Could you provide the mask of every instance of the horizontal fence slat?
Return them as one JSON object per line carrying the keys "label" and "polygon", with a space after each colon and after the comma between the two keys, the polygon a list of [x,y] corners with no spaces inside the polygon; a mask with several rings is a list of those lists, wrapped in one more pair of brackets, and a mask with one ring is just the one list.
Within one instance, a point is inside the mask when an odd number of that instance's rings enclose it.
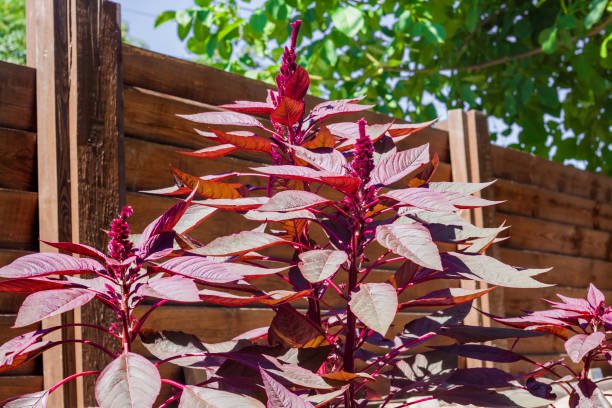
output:
{"label": "horizontal fence slat", "polygon": [[0,218],[3,230],[0,236],[0,248],[19,249],[30,249],[37,248],[38,231],[37,228],[38,223],[37,212],[37,194],[32,192],[4,189],[0,189]]}
{"label": "horizontal fence slat", "polygon": [[530,268],[543,268],[552,267],[552,270],[544,274],[536,276],[538,280],[547,283],[579,288],[586,288],[591,282],[601,289],[612,289],[612,262],[589,258],[577,257],[535,251],[523,250],[519,250],[500,246],[499,250],[500,260],[506,263],[514,266]]}
{"label": "horizontal fence slat", "polygon": [[35,99],[36,73],[34,69],[26,66],[0,61],[0,126],[10,128],[25,130],[34,130],[36,126]]}
{"label": "horizontal fence slat", "polygon": [[43,375],[25,375],[21,376],[0,376],[0,401],[19,395],[31,393],[42,390],[43,388]]}
{"label": "horizontal fence slat", "polygon": [[598,231],[573,225],[556,223],[533,218],[504,213],[498,210],[496,214],[496,222],[500,224],[504,222],[511,227],[508,231],[509,239],[500,244],[515,249],[524,249],[554,253],[606,260],[610,260],[612,256],[611,249],[611,233],[603,231]]}
{"label": "horizontal fence slat", "polygon": [[547,190],[531,185],[500,179],[493,186],[495,200],[507,200],[498,206],[499,210],[504,212],[587,227],[593,229],[612,231],[612,205],[576,196]]}
{"label": "horizontal fence slat", "polygon": [[3,160],[0,160],[0,188],[7,188],[11,189],[32,191],[36,190],[36,135],[30,132],[0,127],[0,156]]}
{"label": "horizontal fence slat", "polygon": [[517,150],[495,146],[491,146],[493,170],[495,177],[533,185],[553,191],[584,197],[604,203],[612,203],[612,177],[580,170],[522,152]]}
{"label": "horizontal fence slat", "polygon": [[[542,300],[545,299],[556,301],[560,301],[556,294],[559,294],[571,297],[587,299],[587,288],[578,288],[559,286],[553,286],[542,288],[533,289],[513,288],[504,288],[506,307],[506,314],[509,316],[518,316],[523,315],[523,311],[544,310],[550,309],[549,305]],[[612,290],[602,290],[607,300],[612,298]]]}

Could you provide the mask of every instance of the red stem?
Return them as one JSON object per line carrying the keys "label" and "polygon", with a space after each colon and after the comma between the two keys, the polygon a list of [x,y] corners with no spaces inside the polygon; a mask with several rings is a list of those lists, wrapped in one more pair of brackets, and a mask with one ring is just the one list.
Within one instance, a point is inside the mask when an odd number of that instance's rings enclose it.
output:
{"label": "red stem", "polygon": [[100,373],[100,371],[85,371],[87,372],[82,372],[73,374],[63,379],[48,389],[49,394],[53,392],[64,384],[78,377],[84,376],[87,375],[96,375]]}

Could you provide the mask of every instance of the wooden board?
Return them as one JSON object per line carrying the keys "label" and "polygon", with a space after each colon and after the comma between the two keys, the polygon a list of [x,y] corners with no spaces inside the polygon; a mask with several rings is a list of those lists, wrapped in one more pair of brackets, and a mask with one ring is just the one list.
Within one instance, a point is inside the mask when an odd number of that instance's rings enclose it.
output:
{"label": "wooden board", "polygon": [[5,127],[32,131],[36,128],[35,97],[35,79],[36,73],[34,69],[24,66],[0,61],[0,126]]}
{"label": "wooden board", "polygon": [[[504,288],[506,299],[506,316],[518,316],[523,315],[523,311],[538,310],[546,310],[551,308],[542,300],[545,299],[555,301],[560,301],[555,294],[559,294],[571,297],[586,299],[587,293],[587,288],[578,288],[559,286],[554,286],[545,288],[529,289]],[[612,299],[612,290],[606,290],[602,290],[607,300]]]}
{"label": "wooden board", "polygon": [[[210,105],[218,105],[233,102],[235,99],[261,101],[265,100],[270,85],[211,67],[167,56],[139,48],[125,45],[123,50],[124,68],[124,77],[126,85],[134,86]],[[441,161],[448,162],[449,155],[447,133],[438,129],[428,129],[409,138],[408,144],[418,145],[430,141],[433,151],[438,151]],[[371,123],[385,123],[394,119],[387,116],[369,111],[356,114],[342,115],[340,121],[354,121],[363,116]],[[319,98],[309,96],[306,100],[308,106],[325,101]],[[126,118],[129,118],[127,104],[126,97]],[[129,126],[126,122],[126,129],[129,133]],[[403,123],[402,119],[396,122]],[[180,111],[169,111],[175,113]]]}
{"label": "wooden board", "polygon": [[32,192],[4,189],[0,189],[0,221],[2,224],[3,232],[0,236],[0,248],[19,249],[34,249],[38,247],[36,240],[38,236],[37,229],[38,222],[37,217],[37,194]]}
{"label": "wooden board", "polygon": [[501,247],[499,251],[500,256],[500,260],[510,265],[529,268],[542,268],[553,267],[551,271],[536,277],[542,282],[578,288],[587,288],[591,282],[601,289],[612,289],[612,262],[589,258],[567,256],[536,251],[519,250],[505,247]]}
{"label": "wooden board", "polygon": [[585,198],[544,189],[531,185],[500,179],[489,189],[493,189],[496,200],[506,200],[498,206],[500,211],[536,218],[587,227],[593,229],[612,231],[612,205],[608,202],[600,202]]}
{"label": "wooden board", "polygon": [[569,224],[556,223],[527,217],[508,214],[498,211],[495,219],[499,225],[504,221],[511,227],[508,231],[510,238],[501,245],[516,249],[524,249],[606,260],[612,260],[612,249],[611,234],[607,232],[594,230]]}
{"label": "wooden board", "polygon": [[495,177],[515,181],[526,184],[531,184],[552,191],[574,195],[606,203],[612,202],[612,177],[607,177],[603,175],[580,170],[512,149],[504,148],[497,146],[491,146],[493,169]]}
{"label": "wooden board", "polygon": [[30,132],[0,127],[0,161],[0,188],[6,188],[19,190],[36,191],[36,135]]}
{"label": "wooden board", "polygon": [[0,377],[0,401],[19,395],[36,392],[43,389],[43,379],[42,375],[25,375],[23,376],[6,376]]}

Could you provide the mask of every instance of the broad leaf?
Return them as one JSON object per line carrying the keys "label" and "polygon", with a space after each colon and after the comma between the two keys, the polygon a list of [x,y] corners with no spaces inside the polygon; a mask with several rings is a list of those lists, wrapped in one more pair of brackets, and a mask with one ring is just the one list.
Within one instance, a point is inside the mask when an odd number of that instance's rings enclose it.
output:
{"label": "broad leaf", "polygon": [[451,404],[468,405],[486,407],[492,407],[507,408],[511,407],[532,408],[545,407],[550,405],[550,401],[531,395],[527,390],[514,388],[499,391],[485,390],[479,387],[462,386],[449,389],[438,389],[433,392],[433,396],[444,402]]}
{"label": "broad leaf", "polygon": [[349,193],[354,192],[359,186],[359,178],[348,176],[337,175],[328,171],[318,170],[312,169],[307,167],[290,165],[275,165],[277,166],[257,167],[252,169],[262,173],[283,178],[299,180],[305,181],[325,183],[341,191]]}
{"label": "broad leaf", "polygon": [[252,210],[243,215],[244,217],[250,220],[266,222],[269,221],[283,221],[305,219],[315,219],[315,215],[311,212],[307,210],[301,210],[289,212],[270,212],[264,211]]}
{"label": "broad leaf", "polygon": [[147,408],[152,407],[161,389],[161,379],[157,367],[144,357],[134,353],[125,352],[110,363],[106,367],[99,376],[95,385],[95,396],[100,408],[115,408],[130,407]]}
{"label": "broad leaf", "polygon": [[593,310],[597,311],[599,307],[605,303],[605,297],[603,293],[592,283],[590,282],[587,297],[587,299]]}
{"label": "broad leaf", "polygon": [[278,245],[290,244],[290,242],[276,236],[262,232],[250,231],[244,231],[232,235],[216,238],[208,244],[201,248],[191,251],[200,255],[213,256],[225,256],[242,254],[247,252],[259,250]]}
{"label": "broad leaf", "polygon": [[310,83],[310,78],[308,73],[304,67],[297,65],[295,70],[285,85],[285,95],[296,100],[302,100],[305,96],[308,90]]}
{"label": "broad leaf", "polygon": [[400,310],[404,308],[411,307],[440,306],[446,306],[457,305],[471,301],[484,295],[494,289],[493,287],[482,290],[473,290],[461,288],[447,288],[434,291],[422,297],[404,302],[399,305]]}
{"label": "broad leaf", "polygon": [[171,167],[171,170],[176,179],[181,185],[178,189],[174,188],[155,191],[150,191],[150,193],[157,193],[174,195],[179,194],[183,194],[187,191],[182,187],[188,187],[187,193],[195,189],[198,195],[204,198],[238,198],[242,196],[240,191],[244,186],[239,183],[226,183],[216,180],[212,180],[203,178],[199,178]]}
{"label": "broad leaf", "polygon": [[272,148],[272,143],[269,139],[253,134],[245,134],[234,132],[224,132],[212,129],[217,138],[221,142],[230,144],[244,150],[264,152],[265,153],[270,153]]}
{"label": "broad leaf", "polygon": [[501,339],[524,338],[543,336],[545,333],[527,330],[515,329],[511,328],[493,327],[467,326],[462,325],[452,326],[453,325],[440,328],[437,332],[441,335],[455,339],[458,343],[483,342]]}
{"label": "broad leaf", "polygon": [[63,313],[84,305],[90,301],[96,296],[95,292],[86,289],[76,288],[69,288],[67,289],[56,289],[33,293],[26,298],[20,308],[15,323],[14,327],[23,327],[42,320],[49,317]]}
{"label": "broad leaf", "polygon": [[206,206],[225,210],[240,211],[244,211],[258,208],[269,200],[267,197],[243,197],[245,198],[227,199],[209,199],[200,201],[196,201],[196,203]]}
{"label": "broad leaf", "polygon": [[315,408],[312,404],[294,394],[268,374],[260,367],[259,371],[262,378],[268,400],[266,404],[267,408],[284,408],[288,407],[303,408]]}
{"label": "broad leaf", "polygon": [[304,290],[299,292],[285,291],[283,290],[273,291],[264,295],[256,296],[241,296],[229,293],[218,291],[205,289],[200,291],[200,299],[203,301],[219,305],[237,307],[250,305],[256,303],[267,304],[265,305],[274,306],[289,302],[297,299],[305,297],[311,294],[311,290]]}
{"label": "broad leaf", "polygon": [[282,96],[278,105],[270,115],[270,119],[275,122],[282,124],[286,126],[292,126],[301,118],[304,111],[304,103],[300,101],[291,98],[287,96]]}
{"label": "broad leaf", "polygon": [[105,254],[94,248],[87,245],[83,244],[68,242],[57,242],[41,241],[46,244],[62,251],[69,252],[83,256],[95,259],[101,262],[106,262],[106,258]]}
{"label": "broad leaf", "polygon": [[312,250],[298,254],[301,261],[298,266],[305,279],[312,283],[316,283],[332,277],[343,263],[347,261],[348,257],[345,251],[333,250]]}
{"label": "broad leaf", "polygon": [[429,230],[417,222],[412,223],[385,225],[379,226],[376,230],[376,239],[379,244],[395,253],[404,257],[419,265],[436,270],[442,270],[442,265],[440,255],[436,246],[431,237]]}
{"label": "broad leaf", "polygon": [[362,105],[355,103],[359,99],[346,99],[342,100],[338,100],[322,102],[314,107],[311,111],[307,122],[309,127],[311,127],[317,122],[328,117],[340,114],[345,114],[364,111],[373,107],[375,105]]}
{"label": "broad leaf", "polygon": [[455,273],[465,278],[486,282],[490,284],[507,287],[528,288],[546,287],[552,285],[541,283],[532,278],[535,274],[546,272],[548,270],[538,270],[534,271],[526,270],[518,270],[495,259],[486,255],[470,255],[453,252],[450,252],[442,255],[445,270],[451,273]]}
{"label": "broad leaf", "polygon": [[371,180],[369,185],[389,185],[401,179],[429,162],[429,145],[426,144],[419,147],[389,155],[382,156],[374,168],[371,174]]}
{"label": "broad leaf", "polygon": [[458,182],[431,182],[428,186],[431,190],[441,192],[453,192],[460,193],[464,195],[470,195],[475,193],[493,184],[495,180],[493,181],[480,183]]}
{"label": "broad leaf", "polygon": [[2,407],[4,408],[46,408],[49,394],[49,390],[40,391],[23,395],[11,400]]}
{"label": "broad leaf", "polygon": [[10,264],[0,268],[0,277],[5,278],[26,278],[39,277],[54,274],[68,274],[91,273],[95,271],[104,269],[99,263],[93,260],[85,258],[75,258],[69,255],[54,253],[37,253],[23,256],[15,260]]}
{"label": "broad leaf", "polygon": [[268,202],[259,207],[258,211],[274,211],[287,212],[311,208],[312,207],[330,202],[330,200],[313,193],[307,191],[291,190],[286,190],[284,191],[280,191],[270,198]]}
{"label": "broad leaf", "polygon": [[456,369],[445,381],[446,383],[456,385],[472,386],[486,388],[493,388],[510,387],[510,381],[514,381],[514,376],[497,368],[479,367],[477,368]]}
{"label": "broad leaf", "polygon": [[198,123],[210,125],[232,126],[249,127],[254,127],[265,128],[258,120],[251,116],[246,114],[233,112],[204,112],[204,113],[185,115],[176,115],[182,118]]}
{"label": "broad leaf", "polygon": [[207,219],[215,213],[216,209],[199,205],[192,205],[187,208],[183,215],[174,227],[174,231],[180,234],[184,234],[188,233],[197,227],[201,224]]}
{"label": "broad leaf", "polygon": [[471,309],[471,304],[470,302],[442,310],[421,318],[416,319],[406,324],[403,331],[400,336],[404,338],[413,339],[424,335],[433,332],[437,333],[442,326],[453,326],[461,324]]}
{"label": "broad leaf", "polygon": [[263,404],[255,399],[247,396],[220,390],[200,387],[190,385],[186,385],[182,393],[179,405],[179,408],[264,408]]}
{"label": "broad leaf", "polygon": [[[165,331],[160,332],[141,332],[140,336],[143,346],[155,357],[160,360],[164,360],[173,357],[189,354],[204,354],[208,352],[203,344],[193,335],[181,332]],[[204,360],[205,356],[194,356],[172,359],[170,363],[181,366],[196,366]]]}
{"label": "broad leaf", "polygon": [[584,356],[602,344],[606,337],[604,332],[594,332],[590,334],[577,334],[573,336],[565,342],[565,348],[569,357],[573,362],[578,363],[582,360]]}
{"label": "broad leaf", "polygon": [[334,149],[320,149],[316,152],[299,146],[291,146],[295,156],[299,159],[311,165],[320,170],[324,170],[338,175],[342,175],[346,173],[347,162],[343,154]]}
{"label": "broad leaf", "polygon": [[278,309],[270,325],[268,334],[269,340],[272,344],[278,343],[289,347],[302,348],[312,348],[327,344],[327,340],[322,336],[323,330],[321,327],[289,305],[284,303]]}
{"label": "broad leaf", "polygon": [[43,278],[23,278],[17,279],[0,280],[0,292],[8,292],[24,294],[28,294],[40,291],[54,289],[58,289],[71,286],[70,282],[63,280],[54,280]]}
{"label": "broad leaf", "polygon": [[33,356],[43,351],[44,348],[49,345],[48,341],[40,341],[44,335],[49,331],[45,330],[37,330],[35,331],[29,332],[16,337],[8,341],[0,346],[0,372],[11,370],[19,366]]}
{"label": "broad leaf", "polygon": [[[142,233],[140,247],[146,246],[148,241],[156,235],[172,231],[190,206],[193,193],[185,200],[182,200],[176,203],[146,227]],[[148,254],[141,254],[142,258]]]}
{"label": "broad leaf", "polygon": [[223,144],[209,147],[191,152],[185,151],[179,152],[184,155],[193,157],[202,158],[220,158],[239,150],[239,148],[232,144]]}
{"label": "broad leaf", "polygon": [[250,101],[238,100],[231,104],[220,105],[219,108],[230,110],[236,112],[253,115],[262,115],[260,116],[268,115],[274,108],[273,104],[266,102],[258,102]]}
{"label": "broad leaf", "polygon": [[349,303],[351,310],[357,317],[361,321],[368,327],[384,336],[389,328],[395,317],[398,305],[397,295],[394,287],[386,283],[368,283],[359,285],[359,291],[351,293],[351,299]]}
{"label": "broad leaf", "polygon": [[609,408],[612,406],[608,400],[607,395],[598,387],[596,383],[587,378],[585,379],[580,379],[577,384],[579,386],[574,387],[569,399],[568,404],[570,408]]}
{"label": "broad leaf", "polygon": [[150,281],[139,288],[138,295],[143,296],[147,296],[162,299],[166,299],[179,302],[199,302],[200,300],[197,286],[195,284],[192,280],[179,276],[173,276],[169,277],[164,277]]}
{"label": "broad leaf", "polygon": [[417,132],[430,126],[438,120],[436,119],[430,121],[421,123],[413,123],[397,124],[393,124],[388,131],[388,132],[395,141],[397,143],[405,138],[410,135]]}
{"label": "broad leaf", "polygon": [[456,211],[456,208],[449,202],[444,194],[424,188],[406,188],[408,189],[396,190],[392,190],[384,194],[383,197],[387,197],[407,205],[428,211],[451,212]]}
{"label": "broad leaf", "polygon": [[228,271],[223,267],[223,263],[217,262],[207,258],[199,256],[190,256],[189,255],[171,259],[159,265],[161,269],[170,273],[182,275],[204,282],[215,283],[226,283],[236,281],[241,279],[242,275]]}

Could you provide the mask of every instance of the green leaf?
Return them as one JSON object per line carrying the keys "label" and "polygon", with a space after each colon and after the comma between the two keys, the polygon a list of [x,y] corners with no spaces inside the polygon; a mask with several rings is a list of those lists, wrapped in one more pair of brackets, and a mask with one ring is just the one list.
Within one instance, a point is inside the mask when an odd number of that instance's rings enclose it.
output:
{"label": "green leaf", "polygon": [[265,15],[261,13],[256,13],[252,14],[249,20],[249,24],[251,28],[255,33],[262,34],[267,20]]}
{"label": "green leaf", "polygon": [[169,10],[170,11],[165,11],[159,15],[158,16],[155,21],[154,26],[155,27],[157,27],[167,22],[175,19],[176,13],[175,11]]}
{"label": "green leaf", "polygon": [[193,13],[189,10],[178,10],[180,11],[176,11],[175,17],[178,24],[181,25],[186,25],[190,23],[193,17]]}
{"label": "green leaf", "polygon": [[469,32],[474,32],[475,29],[479,20],[479,11],[478,7],[473,6],[475,7],[469,7],[466,14],[465,20],[466,28],[467,28]]}
{"label": "green leaf", "polygon": [[607,4],[607,0],[591,0],[589,7],[589,12],[584,21],[585,28],[588,29],[592,28],[596,22],[598,22],[602,16]]}
{"label": "green leaf", "polygon": [[326,63],[331,66],[335,66],[338,60],[338,57],[336,53],[336,47],[333,41],[329,39],[325,39],[322,43],[322,50],[321,56]]}
{"label": "green leaf", "polygon": [[338,8],[332,12],[331,17],[336,29],[349,37],[355,36],[364,26],[364,18],[362,13],[357,7],[349,6]]}
{"label": "green leaf", "polygon": [[538,40],[542,47],[543,53],[551,54],[555,51],[557,43],[557,27],[552,27],[554,28],[549,28],[542,31],[538,36]]}
{"label": "green leaf", "polygon": [[443,43],[446,36],[445,30],[443,26],[437,23],[434,23],[428,20],[423,20],[422,23],[427,30],[425,34],[432,42]]}

